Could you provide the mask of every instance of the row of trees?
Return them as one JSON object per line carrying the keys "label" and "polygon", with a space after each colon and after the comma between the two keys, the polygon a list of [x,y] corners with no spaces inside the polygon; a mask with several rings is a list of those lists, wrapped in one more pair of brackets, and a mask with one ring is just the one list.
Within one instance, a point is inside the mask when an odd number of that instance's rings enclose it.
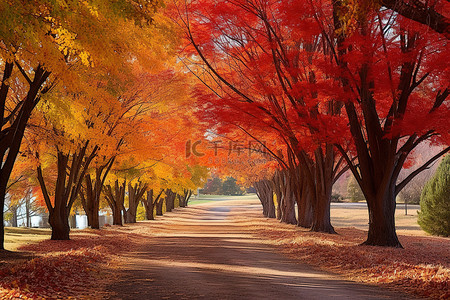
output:
{"label": "row of trees", "polygon": [[[127,222],[135,220],[137,202],[145,202],[150,217],[152,193],[159,194],[170,210],[176,197],[181,204],[187,201],[190,190],[202,185],[208,170],[197,165],[194,157],[188,163],[184,159],[184,139],[197,136],[196,130],[188,130],[195,121],[189,108],[191,83],[188,75],[177,71],[174,54],[178,41],[178,32],[161,11],[162,1],[110,1],[24,1],[18,0],[0,4],[3,19],[0,28],[0,64],[1,72],[0,99],[0,153],[2,160],[0,171],[0,205],[4,208],[5,198],[18,202],[31,190],[34,198],[48,210],[53,239],[69,239],[68,217],[73,206],[84,207],[91,228],[98,228],[98,214],[101,199],[106,198],[119,222],[121,210]],[[0,248],[3,249],[4,225],[2,213],[0,229]],[[129,205],[126,210],[121,202],[126,186]]]}
{"label": "row of trees", "polygon": [[[368,203],[369,231],[365,244],[401,247],[395,232],[395,196],[418,174],[449,150],[449,70],[447,60],[449,31],[446,2],[442,0],[426,4],[359,1],[348,3],[340,1],[218,1],[200,0],[170,3],[162,14],[163,2],[149,0],[33,1],[12,0],[0,6],[4,18],[0,26],[0,67],[2,71],[0,89],[0,155],[0,205],[4,206],[7,193],[12,194],[17,182],[23,178],[49,211],[54,239],[68,239],[68,214],[78,201],[87,213],[91,226],[97,227],[100,198],[106,196],[117,217],[126,186],[132,203],[125,212],[126,219],[133,218],[134,207],[147,191],[155,199],[163,189],[167,199],[187,199],[190,190],[200,185],[207,170],[197,164],[208,156],[185,154],[189,141],[203,137],[204,128],[237,141],[249,137],[259,144],[257,151],[265,153],[258,167],[249,160],[235,169],[253,180],[261,198],[276,196],[278,209],[282,221],[333,234],[329,211],[333,183],[348,169],[352,172]],[[426,140],[442,147],[440,151],[399,181],[399,175],[404,166],[411,165],[414,149]],[[203,83],[195,88],[189,76],[176,68],[180,60]],[[2,215],[0,235],[2,249],[4,232]],[[298,220],[294,211],[296,202],[298,209]]]}
{"label": "row of trees", "polygon": [[[435,173],[425,185],[420,196],[420,211],[418,211],[418,223],[424,231],[433,235],[445,236],[449,236],[450,232],[449,213],[450,215],[450,199],[448,196],[450,192],[450,174],[449,170],[450,164],[450,156],[447,155],[439,165]],[[282,221],[286,203],[282,202],[284,198],[282,194],[276,193],[278,183],[273,180],[260,180],[253,183],[263,207],[263,215],[268,218],[276,218]],[[364,200],[361,192],[358,186],[352,183],[352,180],[350,180],[352,191],[356,200]]]}
{"label": "row of trees", "polygon": [[[33,216],[39,216],[44,213],[45,210],[39,202],[35,197],[33,197],[32,191],[33,190],[29,189],[25,192],[25,196],[22,198],[23,195],[13,194],[15,195],[10,194],[7,200],[6,200],[4,212],[5,216],[5,221],[9,223],[13,227],[23,226],[30,227],[32,226],[31,223]],[[22,223],[19,223],[19,220],[22,220]]]}
{"label": "row of trees", "polygon": [[[425,7],[416,7],[409,3],[411,10],[383,2],[384,7],[369,1],[357,1],[350,4],[342,1],[218,1],[198,0],[176,5],[173,17],[185,32],[184,62],[208,88],[197,91],[203,119],[208,120],[218,134],[227,133],[237,130],[259,142],[278,164],[277,169],[255,185],[259,195],[277,196],[282,221],[310,228],[314,231],[334,233],[334,229],[330,222],[330,203],[333,183],[347,170],[351,171],[367,201],[369,213],[369,232],[364,244],[401,247],[395,231],[395,197],[412,179],[449,150],[449,79],[447,58],[449,54],[448,39],[448,20],[445,0],[434,2]],[[398,181],[401,170],[410,164],[416,147],[427,140],[443,146],[440,151],[415,169],[406,177]],[[298,221],[294,215],[295,202],[298,208]]]}

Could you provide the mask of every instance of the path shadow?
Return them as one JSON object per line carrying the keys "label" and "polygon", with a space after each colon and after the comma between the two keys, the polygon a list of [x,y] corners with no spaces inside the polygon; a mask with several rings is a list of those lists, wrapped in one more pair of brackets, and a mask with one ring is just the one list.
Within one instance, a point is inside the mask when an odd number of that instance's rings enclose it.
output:
{"label": "path shadow", "polygon": [[277,253],[275,248],[262,242],[251,234],[251,230],[243,222],[247,215],[255,213],[255,207],[223,206],[218,205],[207,209],[191,209],[153,223],[150,227],[164,232],[148,240],[141,248],[129,253],[126,258],[127,262],[118,280],[108,289],[116,294],[109,299],[284,299],[412,299],[400,294],[343,280],[339,277],[316,270],[306,265],[298,263]]}

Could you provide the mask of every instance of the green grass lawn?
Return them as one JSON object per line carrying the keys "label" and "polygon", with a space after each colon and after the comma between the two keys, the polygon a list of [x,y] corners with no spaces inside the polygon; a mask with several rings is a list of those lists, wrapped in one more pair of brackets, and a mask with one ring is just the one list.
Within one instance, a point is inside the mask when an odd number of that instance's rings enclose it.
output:
{"label": "green grass lawn", "polygon": [[247,200],[248,199],[257,199],[257,198],[256,194],[248,194],[241,196],[220,195],[207,195],[201,194],[198,198],[194,196],[191,197],[191,199],[188,204],[188,206],[201,204],[214,201],[223,201],[239,199]]}

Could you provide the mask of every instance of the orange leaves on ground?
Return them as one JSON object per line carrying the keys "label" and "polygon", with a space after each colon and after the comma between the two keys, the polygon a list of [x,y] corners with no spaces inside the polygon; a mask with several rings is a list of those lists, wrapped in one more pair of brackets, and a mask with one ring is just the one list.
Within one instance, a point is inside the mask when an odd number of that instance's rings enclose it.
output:
{"label": "orange leaves on ground", "polygon": [[22,246],[20,250],[30,251],[36,254],[35,258],[26,262],[6,267],[0,269],[0,299],[6,299],[86,299],[101,298],[98,287],[110,278],[101,273],[112,259],[111,254],[116,254],[129,249],[133,244],[133,234],[123,234],[106,230],[93,233],[87,230],[79,234],[74,234],[74,238],[69,241],[58,241],[46,240],[39,243]]}
{"label": "orange leaves on ground", "polygon": [[444,250],[449,248],[449,241],[444,238],[409,236],[403,236],[399,237],[405,249],[387,248],[359,245],[364,239],[366,232],[352,228],[343,228],[337,229],[338,235],[333,235],[310,232],[303,229],[282,224],[269,224],[270,228],[265,226],[257,231],[266,238],[272,240],[277,244],[283,247],[284,251],[297,259],[325,270],[344,275],[353,280],[377,285],[381,285],[398,289],[421,296],[433,299],[450,299],[450,260],[449,251]]}
{"label": "orange leaves on ground", "polygon": [[100,269],[98,263],[104,259],[104,254],[102,254],[100,246],[92,248],[85,248],[78,250],[72,250],[54,255],[47,255],[39,257],[18,266],[7,269],[0,270],[1,277],[0,286],[0,297],[3,299],[42,299],[65,298],[75,295],[83,295],[85,292],[85,287],[91,285],[95,280],[91,271]]}

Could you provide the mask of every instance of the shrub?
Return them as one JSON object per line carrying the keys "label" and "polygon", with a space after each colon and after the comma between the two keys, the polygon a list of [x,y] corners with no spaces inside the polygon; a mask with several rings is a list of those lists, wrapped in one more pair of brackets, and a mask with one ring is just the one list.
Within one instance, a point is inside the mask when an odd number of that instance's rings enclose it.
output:
{"label": "shrub", "polygon": [[351,200],[351,202],[356,202],[365,200],[364,194],[363,193],[356,180],[353,176],[351,176],[348,182],[347,188],[347,192],[348,196]]}
{"label": "shrub", "polygon": [[442,161],[435,174],[426,184],[422,192],[420,200],[420,210],[418,213],[418,222],[423,230],[433,235],[448,236],[450,235],[450,155],[447,155]]}
{"label": "shrub", "polygon": [[343,198],[340,194],[336,193],[333,193],[331,197],[331,202],[338,203],[343,202]]}

